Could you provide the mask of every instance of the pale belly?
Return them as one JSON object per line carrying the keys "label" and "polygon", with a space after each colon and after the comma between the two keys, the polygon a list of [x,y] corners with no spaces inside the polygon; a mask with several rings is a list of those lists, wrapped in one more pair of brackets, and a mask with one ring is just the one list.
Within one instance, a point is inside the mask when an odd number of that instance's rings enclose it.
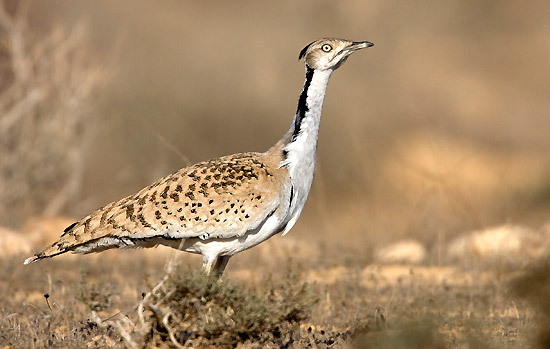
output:
{"label": "pale belly", "polygon": [[204,240],[197,238],[189,238],[182,241],[171,241],[168,245],[171,247],[182,250],[187,252],[201,254],[206,257],[213,258],[220,256],[230,256],[255,246],[268,239],[281,231],[281,225],[278,217],[272,216],[260,227],[251,231],[240,237],[224,238],[216,238]]}

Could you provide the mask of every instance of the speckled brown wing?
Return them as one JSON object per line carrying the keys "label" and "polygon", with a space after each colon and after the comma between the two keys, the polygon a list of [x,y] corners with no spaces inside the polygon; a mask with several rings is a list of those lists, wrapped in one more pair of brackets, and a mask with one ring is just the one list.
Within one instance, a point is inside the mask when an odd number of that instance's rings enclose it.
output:
{"label": "speckled brown wing", "polygon": [[199,163],[180,170],[143,189],[136,194],[105,206],[67,228],[59,240],[50,247],[28,260],[28,262],[70,251],[83,253],[96,252],[109,248],[136,245],[136,241],[145,241],[157,237],[172,239],[199,237],[203,239],[218,238],[228,238],[240,236],[255,228],[277,209],[280,199],[277,180],[274,172],[280,171],[276,166],[265,162],[262,154],[254,153],[242,153]]}

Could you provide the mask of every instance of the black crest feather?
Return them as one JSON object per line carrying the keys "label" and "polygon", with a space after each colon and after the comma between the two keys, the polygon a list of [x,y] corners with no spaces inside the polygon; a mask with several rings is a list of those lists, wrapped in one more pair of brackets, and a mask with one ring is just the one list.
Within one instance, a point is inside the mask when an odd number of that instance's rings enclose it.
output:
{"label": "black crest feather", "polygon": [[308,49],[315,41],[314,41],[310,43],[301,50],[299,56],[299,60],[303,58],[305,56],[306,52]]}
{"label": "black crest feather", "polygon": [[66,233],[70,231],[78,222],[76,222],[72,224],[71,225],[64,229],[64,233]]}

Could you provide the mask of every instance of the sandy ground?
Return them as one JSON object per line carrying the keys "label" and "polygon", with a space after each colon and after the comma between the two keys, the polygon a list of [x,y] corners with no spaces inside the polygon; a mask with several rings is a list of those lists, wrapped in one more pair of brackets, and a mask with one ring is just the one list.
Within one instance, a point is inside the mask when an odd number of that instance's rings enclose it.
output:
{"label": "sandy ground", "polygon": [[[382,335],[388,343],[399,344],[410,336],[419,336],[446,347],[483,344],[499,347],[531,347],[537,337],[537,324],[545,315],[517,291],[517,279],[525,276],[545,256],[540,251],[546,240],[547,229],[535,231],[522,227],[505,225],[464,235],[448,243],[449,260],[439,265],[428,264],[424,259],[429,252],[420,243],[409,240],[383,247],[373,263],[334,266],[322,260],[330,258],[316,242],[309,242],[296,236],[276,237],[258,247],[233,258],[224,277],[225,282],[235,282],[242,288],[266,292],[266,281],[280,284],[291,279],[295,285],[310,285],[320,300],[308,310],[309,316],[298,324],[303,333],[311,333],[311,341],[322,347],[334,342],[340,345],[368,346],[378,342]],[[17,347],[20,339],[28,336],[41,347],[48,336],[55,336],[55,343],[66,343],[70,335],[95,319],[109,319],[120,312],[132,318],[143,293],[147,292],[163,278],[169,266],[176,273],[187,274],[199,268],[201,258],[165,248],[131,251],[110,251],[87,256],[66,255],[28,266],[21,265],[28,250],[36,251],[50,233],[43,228],[50,225],[54,230],[72,220],[59,217],[37,229],[31,221],[25,233],[3,230],[2,243],[4,247],[3,270],[0,280],[2,291],[2,329],[11,335],[0,336],[0,342],[9,347]],[[111,329],[111,335],[97,332],[92,328],[89,335],[83,334],[72,343],[86,343],[122,345],[120,335]],[[294,338],[306,339],[297,331]],[[55,322],[57,327],[53,329],[47,325]],[[479,242],[487,240],[494,243],[489,245]]]}

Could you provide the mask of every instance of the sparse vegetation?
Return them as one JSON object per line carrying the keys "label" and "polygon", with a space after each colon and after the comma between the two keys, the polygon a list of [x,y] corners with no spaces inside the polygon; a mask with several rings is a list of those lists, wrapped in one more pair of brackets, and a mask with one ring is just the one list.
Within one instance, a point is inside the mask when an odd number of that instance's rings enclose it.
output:
{"label": "sparse vegetation", "polygon": [[545,259],[532,266],[525,274],[515,279],[512,285],[512,290],[515,295],[522,299],[527,300],[535,311],[534,320],[539,324],[536,327],[536,344],[541,348],[550,348],[550,259]]}
{"label": "sparse vegetation", "polygon": [[276,285],[271,283],[260,291],[248,289],[228,280],[217,281],[206,276],[201,272],[188,272],[183,274],[169,274],[154,290],[151,294],[145,296],[144,302],[140,308],[140,317],[144,321],[138,327],[141,334],[147,334],[138,343],[144,341],[156,346],[168,341],[174,344],[194,347],[203,346],[235,346],[240,343],[250,343],[263,346],[278,347],[290,345],[299,329],[300,322],[308,318],[311,307],[318,301],[310,286],[295,279]]}
{"label": "sparse vegetation", "polygon": [[[14,348],[57,346],[132,347],[264,347],[277,348],[284,347],[299,348],[307,346],[323,348],[345,345],[361,348],[390,348],[395,347],[428,348],[457,348],[466,345],[470,348],[530,348],[536,345],[542,348],[547,344],[546,282],[544,266],[540,266],[518,279],[515,274],[495,275],[488,269],[474,273],[456,270],[447,277],[431,278],[441,272],[436,268],[411,267],[411,272],[391,281],[395,267],[374,269],[355,279],[356,273],[344,274],[335,282],[326,284],[308,284],[308,270],[290,264],[291,272],[258,279],[243,279],[230,271],[220,283],[182,265],[169,273],[156,285],[146,284],[163,266],[157,262],[144,262],[145,269],[129,267],[137,254],[131,253],[123,256],[112,255],[106,263],[76,264],[64,260],[52,261],[26,271],[29,278],[16,278],[2,270],[0,285],[4,291],[0,295],[0,344]],[[22,267],[9,260],[2,263],[18,273]],[[67,273],[44,273],[45,270],[67,270]],[[75,270],[86,270],[86,282]],[[49,297],[47,303],[43,294],[47,292]],[[526,300],[513,296],[518,293]],[[261,266],[266,270],[274,266]],[[515,290],[511,296],[508,289]],[[36,280],[31,285],[27,280]]]}

